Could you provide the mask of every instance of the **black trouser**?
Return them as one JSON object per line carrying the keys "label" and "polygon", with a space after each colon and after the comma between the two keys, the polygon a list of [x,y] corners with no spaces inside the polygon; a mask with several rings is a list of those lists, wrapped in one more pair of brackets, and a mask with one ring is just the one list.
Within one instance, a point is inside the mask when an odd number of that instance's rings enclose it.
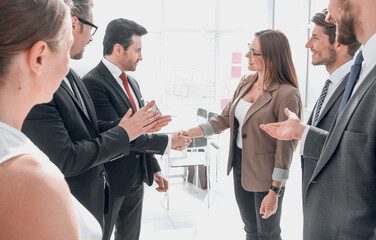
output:
{"label": "black trouser", "polygon": [[105,215],[105,223],[103,240],[109,240],[111,236],[115,224],[116,227],[115,230],[115,240],[138,240],[140,235],[141,220],[143,200],[144,191],[144,187],[142,179],[140,180],[125,197],[110,197],[109,206],[109,211],[107,215]]}
{"label": "black trouser", "polygon": [[233,167],[234,187],[236,200],[239,208],[242,219],[244,223],[244,229],[246,233],[246,240],[281,240],[280,234],[281,232],[280,225],[281,211],[283,196],[279,197],[277,213],[273,215],[267,219],[263,219],[260,213],[260,209],[263,198],[269,193],[267,192],[251,192],[247,191],[242,187],[241,182],[241,162],[242,150],[235,146],[234,152]]}

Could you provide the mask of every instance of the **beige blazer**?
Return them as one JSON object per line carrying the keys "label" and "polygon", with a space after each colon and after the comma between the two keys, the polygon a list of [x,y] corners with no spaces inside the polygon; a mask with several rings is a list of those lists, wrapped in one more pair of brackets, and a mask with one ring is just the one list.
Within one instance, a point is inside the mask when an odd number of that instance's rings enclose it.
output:
{"label": "beige blazer", "polygon": [[[258,126],[262,124],[287,120],[284,110],[286,107],[297,114],[300,112],[300,95],[298,89],[290,85],[271,82],[268,87],[268,90],[258,97],[247,112],[242,130],[242,173],[241,182],[244,189],[254,192],[268,191],[272,183],[272,175],[274,180],[285,181],[288,177],[288,170],[290,166],[295,146],[295,141],[283,141],[277,140],[271,137]],[[243,76],[236,90],[232,99],[225,108],[221,114],[214,117],[208,121],[213,128],[215,133],[218,134],[230,127],[230,147],[227,174],[231,172],[233,157],[233,150],[238,130],[238,124],[234,117],[235,109],[239,101],[247,92],[251,87],[257,78],[255,74]]]}

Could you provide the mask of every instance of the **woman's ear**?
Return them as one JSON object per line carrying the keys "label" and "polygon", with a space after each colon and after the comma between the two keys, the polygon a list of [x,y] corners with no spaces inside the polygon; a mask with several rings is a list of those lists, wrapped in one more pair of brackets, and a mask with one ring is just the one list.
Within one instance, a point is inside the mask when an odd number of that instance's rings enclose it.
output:
{"label": "woman's ear", "polygon": [[47,43],[44,41],[39,41],[33,45],[29,51],[28,56],[28,61],[27,61],[30,67],[30,70],[36,74],[40,75],[42,70],[42,69],[46,63],[46,60],[48,49]]}

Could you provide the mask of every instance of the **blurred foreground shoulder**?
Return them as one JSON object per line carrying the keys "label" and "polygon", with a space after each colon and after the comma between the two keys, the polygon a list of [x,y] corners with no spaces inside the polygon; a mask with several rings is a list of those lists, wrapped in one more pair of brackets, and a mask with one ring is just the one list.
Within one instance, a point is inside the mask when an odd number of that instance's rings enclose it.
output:
{"label": "blurred foreground shoulder", "polygon": [[38,240],[47,239],[79,239],[79,232],[77,219],[73,207],[68,186],[62,175],[52,163],[48,162],[41,162],[30,155],[21,155],[7,161],[0,165],[0,211],[2,215],[0,219],[0,239],[40,239]]}

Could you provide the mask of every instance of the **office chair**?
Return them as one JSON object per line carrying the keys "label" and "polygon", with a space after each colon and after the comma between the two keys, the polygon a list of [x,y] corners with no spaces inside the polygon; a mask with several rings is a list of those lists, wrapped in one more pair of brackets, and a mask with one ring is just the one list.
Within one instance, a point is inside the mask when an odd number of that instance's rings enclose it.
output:
{"label": "office chair", "polygon": [[[209,186],[210,172],[210,159],[208,153],[208,140],[204,136],[199,138],[194,138],[190,144],[187,148],[181,152],[175,151],[172,150],[168,156],[165,168],[166,176],[168,180],[172,177],[183,177],[185,180],[186,174],[170,175],[169,172],[170,168],[184,167],[193,166],[195,170],[196,178],[195,184],[196,186],[196,193],[198,190],[198,182],[199,178],[198,169],[199,166],[205,166],[206,175],[206,179],[208,198],[208,207],[210,207],[210,199],[209,194],[210,190]],[[169,210],[169,200],[170,190],[168,190],[166,194],[167,196],[167,210]]]}

